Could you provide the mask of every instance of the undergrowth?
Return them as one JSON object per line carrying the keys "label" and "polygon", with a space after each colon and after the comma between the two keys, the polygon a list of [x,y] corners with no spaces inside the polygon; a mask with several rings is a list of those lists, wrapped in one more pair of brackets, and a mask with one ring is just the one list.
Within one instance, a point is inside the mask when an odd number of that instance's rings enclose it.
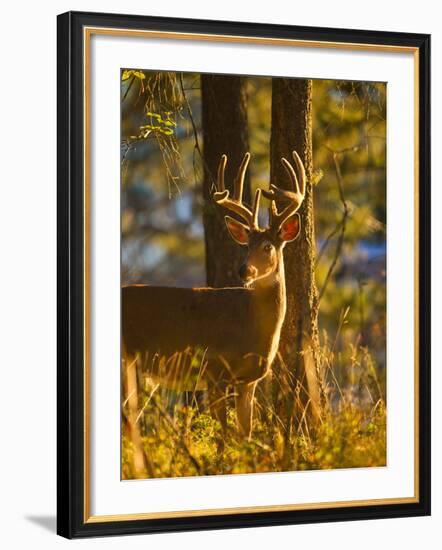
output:
{"label": "undergrowth", "polygon": [[[233,394],[228,400],[228,429],[224,434],[219,424],[209,413],[203,392],[180,394],[150,384],[145,372],[139,369],[137,374],[138,410],[135,420],[139,436],[135,441],[128,429],[122,430],[122,479],[132,479],[142,477],[168,478],[185,476],[272,472],[386,466],[386,425],[385,370],[376,365],[367,348],[359,346],[350,346],[338,353],[327,343],[318,352],[322,399],[320,419],[315,421],[309,411],[309,403],[298,404],[295,414],[287,414],[287,395],[296,394],[297,388],[287,384],[289,369],[279,363],[279,368],[273,371],[271,380],[259,384],[256,394],[252,436],[249,441],[241,437],[237,429]],[[123,400],[123,427],[127,418],[128,399]],[[142,458],[143,468],[135,468],[137,452]],[[291,388],[284,392],[283,387]]]}

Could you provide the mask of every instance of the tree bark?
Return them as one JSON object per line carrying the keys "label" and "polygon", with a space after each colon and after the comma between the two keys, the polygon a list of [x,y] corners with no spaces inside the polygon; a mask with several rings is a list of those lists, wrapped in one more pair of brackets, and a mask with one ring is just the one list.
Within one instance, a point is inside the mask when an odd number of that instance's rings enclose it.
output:
{"label": "tree bark", "polygon": [[[234,178],[242,160],[249,147],[247,120],[247,97],[244,77],[206,74],[201,76],[202,112],[203,145],[204,151],[204,179],[203,188],[204,206],[203,219],[205,235],[206,265],[207,284],[212,287],[241,286],[242,284],[238,276],[238,270],[245,252],[229,237],[224,221],[225,212],[213,203],[211,196],[221,155],[226,154],[228,158],[225,176],[226,189],[232,190]],[[250,182],[247,175],[244,187],[244,201],[250,203]]]}
{"label": "tree bark", "polygon": [[296,149],[304,164],[307,178],[306,195],[299,212],[301,219],[301,229],[299,237],[293,242],[287,244],[284,253],[287,299],[287,312],[282,332],[279,350],[284,364],[294,376],[293,413],[300,419],[308,402],[308,414],[317,418],[320,413],[320,404],[317,353],[319,344],[318,327],[318,294],[314,276],[315,260],[314,213],[313,204],[312,173],[312,81],[304,79],[272,78],[272,122],[270,148],[270,179],[272,184],[285,188],[290,186],[287,175],[281,163],[281,156],[293,162],[292,151]]}

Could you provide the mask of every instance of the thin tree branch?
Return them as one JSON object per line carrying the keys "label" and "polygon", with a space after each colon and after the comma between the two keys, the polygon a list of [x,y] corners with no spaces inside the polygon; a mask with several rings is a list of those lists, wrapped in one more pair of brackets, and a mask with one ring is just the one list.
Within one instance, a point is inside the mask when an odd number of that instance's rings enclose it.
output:
{"label": "thin tree branch", "polygon": [[197,182],[197,169],[196,165],[195,152],[198,152],[203,163],[204,163],[204,159],[202,151],[200,146],[198,137],[198,133],[193,115],[190,104],[188,100],[184,86],[182,73],[180,73],[179,78],[180,85],[181,91],[185,104],[191,123],[195,141],[194,145],[193,160],[192,158],[194,174],[194,179],[195,185]]}
{"label": "thin tree branch", "polygon": [[[342,220],[329,236],[325,244],[326,246],[334,234],[340,229],[339,235],[335,249],[335,252],[322,287],[319,293],[318,302],[322,299],[337,263],[341,254],[345,235],[347,219],[349,215],[349,211],[344,192],[344,184],[339,159],[340,156],[348,152],[355,152],[361,147],[357,146],[343,149],[339,151],[334,151],[326,146],[333,156],[333,160],[335,167],[339,195],[343,210]],[[320,252],[320,256],[324,249],[324,245]]]}
{"label": "thin tree branch", "polygon": [[134,82],[136,78],[137,77],[133,76],[130,83],[129,84],[123,97],[122,100],[123,101],[125,100],[128,94],[131,89]]}
{"label": "thin tree branch", "polygon": [[332,239],[339,230],[342,224],[342,221],[340,220],[333,230],[329,233],[321,247],[317,256],[315,264],[315,268],[318,265],[326,249],[330,243]]}

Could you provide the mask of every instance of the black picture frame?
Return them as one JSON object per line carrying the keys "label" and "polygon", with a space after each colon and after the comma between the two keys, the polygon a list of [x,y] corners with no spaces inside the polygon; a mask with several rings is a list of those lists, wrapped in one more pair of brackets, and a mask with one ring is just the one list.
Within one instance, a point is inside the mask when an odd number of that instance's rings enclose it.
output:
{"label": "black picture frame", "polygon": [[[67,538],[263,526],[430,515],[430,35],[417,34],[216,21],[93,13],[69,12],[58,16],[57,102],[58,132],[57,156],[58,200],[57,244],[58,256],[57,311],[58,317],[57,340],[57,457],[57,533]],[[289,39],[357,44],[386,45],[415,48],[419,61],[419,125],[418,129],[419,151],[419,289],[418,329],[419,333],[419,464],[418,475],[419,497],[416,502],[289,511],[276,511],[236,514],[97,522],[88,522],[85,517],[84,470],[84,406],[86,397],[84,383],[84,161],[84,102],[83,98],[84,72],[83,29],[88,26],[175,32]]]}

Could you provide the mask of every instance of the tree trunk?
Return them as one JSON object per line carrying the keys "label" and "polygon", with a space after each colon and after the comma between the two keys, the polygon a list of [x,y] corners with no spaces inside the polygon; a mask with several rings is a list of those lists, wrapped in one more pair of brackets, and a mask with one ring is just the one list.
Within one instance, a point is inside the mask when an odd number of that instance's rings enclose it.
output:
{"label": "tree trunk", "polygon": [[318,328],[318,294],[314,277],[315,256],[314,217],[312,179],[312,81],[303,79],[273,78],[272,85],[272,121],[270,151],[270,182],[286,189],[290,185],[285,171],[281,163],[281,156],[293,162],[292,151],[296,149],[304,164],[307,178],[306,195],[299,212],[301,219],[301,231],[299,237],[293,242],[287,244],[284,252],[287,298],[287,312],[282,332],[279,351],[282,357],[282,362],[294,376],[292,387],[292,414],[299,418],[307,418],[303,413],[308,402],[307,417],[317,418],[320,412],[319,383],[317,364],[317,352],[319,343]]}
{"label": "tree trunk", "polygon": [[[226,188],[232,190],[233,181],[244,155],[248,151],[247,98],[244,77],[206,74],[201,76],[202,112],[203,145],[204,149],[204,173],[203,194],[205,203],[203,217],[205,236],[206,262],[206,276],[208,286],[218,287],[231,286],[242,286],[238,274],[238,269],[243,257],[243,250],[229,237],[224,221],[224,212],[212,202],[211,196],[221,155],[226,153],[228,160],[225,175]],[[244,201],[250,203],[250,179],[246,176],[244,188]]]}

